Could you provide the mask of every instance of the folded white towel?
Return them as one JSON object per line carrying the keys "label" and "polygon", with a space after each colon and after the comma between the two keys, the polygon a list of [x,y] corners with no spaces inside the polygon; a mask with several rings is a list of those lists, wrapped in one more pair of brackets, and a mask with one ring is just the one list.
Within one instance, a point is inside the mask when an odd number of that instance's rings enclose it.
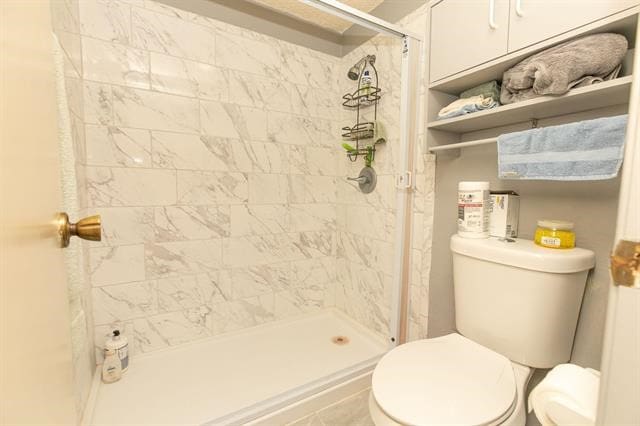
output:
{"label": "folded white towel", "polygon": [[498,104],[492,97],[485,97],[481,95],[465,98],[460,98],[441,109],[438,114],[439,119],[449,118],[491,108],[498,106]]}

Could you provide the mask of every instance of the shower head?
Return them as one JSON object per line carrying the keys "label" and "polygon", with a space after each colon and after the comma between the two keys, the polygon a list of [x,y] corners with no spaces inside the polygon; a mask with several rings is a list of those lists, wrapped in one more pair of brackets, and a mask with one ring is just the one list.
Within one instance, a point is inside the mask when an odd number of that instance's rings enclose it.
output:
{"label": "shower head", "polygon": [[355,81],[360,77],[360,73],[362,72],[363,66],[366,62],[373,64],[376,59],[376,55],[367,55],[361,59],[349,69],[348,74],[348,78]]}
{"label": "shower head", "polygon": [[356,80],[357,80],[359,76],[360,70],[358,66],[355,65],[351,67],[348,72],[348,78],[355,81]]}

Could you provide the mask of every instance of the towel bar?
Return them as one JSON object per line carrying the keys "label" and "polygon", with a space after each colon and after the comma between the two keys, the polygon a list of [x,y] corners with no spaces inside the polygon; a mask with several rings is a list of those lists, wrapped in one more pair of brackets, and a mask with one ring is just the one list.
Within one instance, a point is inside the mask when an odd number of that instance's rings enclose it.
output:
{"label": "towel bar", "polygon": [[429,152],[437,152],[446,150],[457,149],[467,147],[487,144],[492,143],[497,143],[497,138],[493,138],[482,139],[471,141],[437,146],[429,148]]}
{"label": "towel bar", "polygon": [[[437,146],[429,148],[429,152],[435,152],[447,150],[456,149],[473,146],[494,143],[498,142],[495,136],[494,138],[489,138],[470,141]],[[530,120],[531,129],[538,128],[538,119],[534,118]]]}

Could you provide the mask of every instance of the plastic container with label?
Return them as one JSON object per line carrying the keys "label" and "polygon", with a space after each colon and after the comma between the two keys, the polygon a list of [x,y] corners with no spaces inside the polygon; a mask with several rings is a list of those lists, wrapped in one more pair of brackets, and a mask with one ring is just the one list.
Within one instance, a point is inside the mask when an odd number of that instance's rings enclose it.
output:
{"label": "plastic container with label", "polygon": [[458,189],[458,235],[467,238],[489,238],[489,217],[491,210],[489,182],[459,182]]}
{"label": "plastic container with label", "polygon": [[544,247],[560,249],[569,249],[575,247],[575,233],[573,232],[574,224],[571,222],[556,220],[539,220],[537,223],[538,226],[535,233],[534,240],[536,244]]}
{"label": "plastic container with label", "polygon": [[119,330],[115,329],[112,333],[110,337],[106,340],[105,345],[105,351],[110,350],[114,351],[117,355],[121,362],[121,367],[122,373],[126,372],[128,368],[129,361],[128,342],[126,336],[122,335]]}

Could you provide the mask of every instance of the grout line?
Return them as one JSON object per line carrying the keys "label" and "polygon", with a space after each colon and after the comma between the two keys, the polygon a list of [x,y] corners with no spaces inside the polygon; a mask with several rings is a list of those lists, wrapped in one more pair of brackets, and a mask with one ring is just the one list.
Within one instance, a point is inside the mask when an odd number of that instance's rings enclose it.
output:
{"label": "grout line", "polygon": [[[86,78],[78,78],[83,83],[89,83],[96,85],[108,86],[111,92],[115,89],[121,89],[124,91],[139,91],[195,101],[218,104],[229,105],[241,108],[264,112],[266,114],[280,114],[294,116],[294,117],[326,122],[336,124],[344,124],[343,120],[336,120],[323,116],[310,114],[297,114],[291,110],[278,110],[271,107],[266,107],[261,108],[254,105],[240,104],[227,101],[220,99],[213,99],[190,96],[162,91],[152,88],[145,88],[125,85],[114,82],[108,82]],[[112,116],[110,125],[135,128],[130,126],[113,123],[115,116]],[[175,131],[182,133],[203,133],[200,127],[197,132]],[[112,96],[110,108],[113,115],[114,104]],[[104,125],[104,123],[86,123],[89,124],[100,124]]]}

